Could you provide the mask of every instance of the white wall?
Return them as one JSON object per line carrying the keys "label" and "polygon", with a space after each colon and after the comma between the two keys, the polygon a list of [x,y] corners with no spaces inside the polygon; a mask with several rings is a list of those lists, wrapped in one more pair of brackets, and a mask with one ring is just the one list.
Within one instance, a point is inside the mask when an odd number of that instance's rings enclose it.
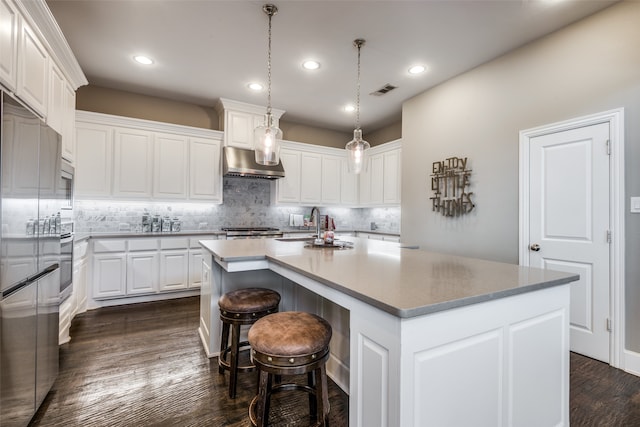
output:
{"label": "white wall", "polygon": [[[406,102],[403,107],[403,166],[401,226],[403,237],[410,236],[424,248],[514,263],[518,262],[518,134],[520,130],[620,107],[625,107],[626,197],[640,195],[640,67],[640,2],[629,1],[619,3],[601,12],[457,77]],[[476,209],[470,215],[457,218],[445,218],[431,210],[430,174],[432,162],[453,156],[469,158]],[[626,231],[627,348],[640,350],[640,330],[631,326],[640,322],[640,215],[626,214]]]}

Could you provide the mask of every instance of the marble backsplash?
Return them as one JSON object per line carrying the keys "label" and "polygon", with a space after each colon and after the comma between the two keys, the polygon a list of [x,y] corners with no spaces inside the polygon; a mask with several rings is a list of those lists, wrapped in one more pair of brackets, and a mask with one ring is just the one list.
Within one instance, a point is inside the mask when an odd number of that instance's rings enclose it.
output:
{"label": "marble backsplash", "polygon": [[[271,204],[271,184],[268,180],[226,177],[223,186],[223,205],[215,205],[202,203],[93,200],[76,200],[75,206],[76,228],[77,232],[101,232],[140,231],[143,214],[177,217],[182,220],[182,230],[218,230],[224,227],[272,227],[285,230],[294,228],[289,226],[289,214],[310,214],[311,206],[275,206]],[[372,221],[379,232],[400,233],[400,207],[376,208],[356,208],[324,207],[320,209],[321,215],[329,215],[335,218],[336,230],[370,230]]]}

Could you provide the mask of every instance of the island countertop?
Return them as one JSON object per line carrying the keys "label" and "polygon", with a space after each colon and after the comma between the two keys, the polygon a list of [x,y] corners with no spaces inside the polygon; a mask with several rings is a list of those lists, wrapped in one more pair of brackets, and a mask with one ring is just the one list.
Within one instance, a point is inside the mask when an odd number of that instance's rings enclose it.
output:
{"label": "island countertop", "polygon": [[223,265],[238,262],[264,260],[292,270],[400,318],[409,318],[502,298],[564,284],[577,280],[580,276],[568,273],[413,249],[404,248],[398,243],[357,238],[346,238],[355,245],[351,249],[307,248],[304,242],[273,239],[223,240],[202,240],[201,245],[212,254],[215,260]]}

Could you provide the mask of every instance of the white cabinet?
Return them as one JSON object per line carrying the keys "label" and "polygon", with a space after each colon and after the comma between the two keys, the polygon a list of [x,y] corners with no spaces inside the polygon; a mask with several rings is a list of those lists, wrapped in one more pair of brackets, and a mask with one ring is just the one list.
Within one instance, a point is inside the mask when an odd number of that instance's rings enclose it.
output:
{"label": "white cabinet", "polygon": [[49,78],[49,84],[48,105],[47,124],[58,133],[62,134],[63,130],[63,125],[65,113],[66,81],[60,69],[52,60],[50,63]]}
{"label": "white cabinet", "polygon": [[76,136],[75,127],[75,116],[76,94],[73,88],[67,83],[64,88],[63,111],[64,109],[62,128],[62,157],[73,164],[75,161],[75,140]]}
{"label": "white cabinet", "polygon": [[150,198],[152,194],[153,150],[153,135],[148,132],[125,128],[116,128],[114,136],[114,185],[113,192],[115,196],[128,198],[133,197],[144,199]]}
{"label": "white cabinet", "polygon": [[189,273],[188,288],[200,288],[202,283],[202,250],[189,249]]}
{"label": "white cabinet", "polygon": [[188,271],[189,263],[188,252],[185,248],[184,250],[162,250],[160,256],[160,291],[178,290],[187,289],[188,285]]}
{"label": "white cabinet", "polygon": [[6,86],[9,90],[15,90],[17,79],[17,63],[18,41],[18,23],[19,17],[14,5],[11,0],[0,0],[0,34],[0,82]]}
{"label": "white cabinet", "polygon": [[300,159],[301,155],[300,151],[293,149],[283,147],[281,150],[280,156],[285,172],[285,177],[277,180],[276,186],[276,203],[298,203],[300,200],[301,168]]}
{"label": "white cabinet", "polygon": [[320,204],[322,199],[322,155],[308,152],[301,152],[301,165],[300,186],[300,202],[308,204]]}
{"label": "white cabinet", "polygon": [[189,200],[204,200],[222,203],[222,198],[221,157],[221,141],[201,138],[190,138],[189,145]]}
{"label": "white cabinet", "polygon": [[[215,107],[219,115],[219,120],[224,132],[224,145],[247,149],[253,149],[253,137],[255,128],[263,124],[266,107],[259,105],[254,105],[221,98],[218,102]],[[284,114],[284,110],[272,109],[273,122],[275,126],[278,126],[280,117]]]}
{"label": "white cabinet", "polygon": [[127,254],[127,267],[126,294],[131,295],[153,293],[157,290],[156,285],[158,282],[158,261],[159,259],[157,251],[153,252],[135,252]]}
{"label": "white cabinet", "polygon": [[359,193],[360,206],[399,205],[401,192],[400,188],[401,156],[400,140],[392,142],[371,148],[368,157],[368,166],[366,171],[360,174],[359,182],[360,186]]}
{"label": "white cabinet", "polygon": [[279,179],[275,185],[274,204],[300,204],[324,206],[331,205],[358,206],[358,176],[347,172],[346,153],[341,149],[317,146],[288,141],[284,141],[281,153],[281,158],[285,172],[285,178]]}
{"label": "white cabinet", "polygon": [[79,172],[76,194],[82,198],[99,198],[112,197],[124,199],[153,200],[189,200],[222,203],[221,148],[222,136],[220,132],[169,124],[89,112],[78,112],[76,116],[76,168]]}
{"label": "white cabinet", "polygon": [[77,122],[76,127],[77,144],[76,148],[77,160],[75,170],[75,197],[97,197],[102,198],[111,196],[113,168],[112,164],[113,154],[113,127],[83,122]]}
{"label": "white cabinet", "polygon": [[19,97],[38,113],[44,117],[47,111],[48,79],[49,65],[49,57],[45,48],[29,25],[23,19],[21,22],[18,62],[18,83],[16,91],[17,96]]}
{"label": "white cabinet", "polygon": [[341,174],[342,168],[341,162],[342,158],[338,156],[328,155],[323,155],[322,158],[321,185],[321,202],[324,204],[339,204],[341,201]]}
{"label": "white cabinet", "polygon": [[387,241],[394,242],[400,242],[400,236],[388,234],[362,232],[358,231],[357,233],[357,237],[365,238],[373,240]]}
{"label": "white cabinet", "polygon": [[159,198],[179,199],[184,197],[187,192],[188,174],[188,152],[189,144],[187,136],[167,134],[156,134],[154,146],[155,150],[155,160],[153,164],[153,172],[154,176],[153,187],[153,196]]}
{"label": "white cabinet", "polygon": [[93,298],[110,298],[124,296],[126,293],[126,257],[124,253],[96,253],[93,257]]}

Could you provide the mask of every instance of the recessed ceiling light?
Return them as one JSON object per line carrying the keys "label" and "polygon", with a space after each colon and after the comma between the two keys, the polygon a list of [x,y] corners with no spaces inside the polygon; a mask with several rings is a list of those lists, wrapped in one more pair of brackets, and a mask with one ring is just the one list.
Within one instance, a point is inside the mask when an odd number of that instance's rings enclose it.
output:
{"label": "recessed ceiling light", "polygon": [[249,89],[253,90],[254,91],[259,91],[263,90],[263,85],[259,83],[255,83],[255,82],[253,83],[249,83],[248,85]]}
{"label": "recessed ceiling light", "polygon": [[153,64],[153,60],[145,56],[139,55],[135,56],[134,55],[134,60],[139,63],[145,65],[149,65]]}
{"label": "recessed ceiling light", "polygon": [[409,68],[408,72],[411,74],[420,74],[426,71],[426,67],[422,65],[416,65]]}
{"label": "recessed ceiling light", "polygon": [[348,105],[344,107],[344,111],[347,112],[354,112],[355,110],[355,106],[353,105]]}
{"label": "recessed ceiling light", "polygon": [[303,68],[309,70],[315,70],[319,68],[320,68],[320,63],[314,60],[308,60],[302,63]]}

